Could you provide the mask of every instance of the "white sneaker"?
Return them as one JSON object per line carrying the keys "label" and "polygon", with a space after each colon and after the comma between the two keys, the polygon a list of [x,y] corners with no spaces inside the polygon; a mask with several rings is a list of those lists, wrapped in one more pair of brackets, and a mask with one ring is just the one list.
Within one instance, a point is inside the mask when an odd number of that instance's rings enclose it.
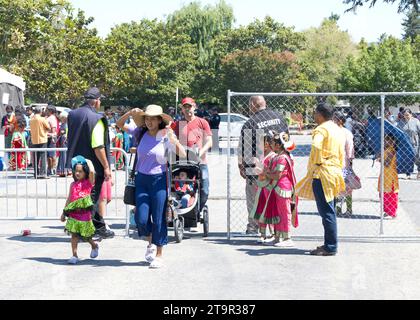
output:
{"label": "white sneaker", "polygon": [[283,240],[275,243],[274,245],[275,247],[286,248],[290,248],[294,247],[294,244],[292,240],[290,239],[286,239],[288,240]]}
{"label": "white sneaker", "polygon": [[73,256],[68,260],[68,264],[75,265],[79,262],[79,259],[77,257]]}
{"label": "white sneaker", "polygon": [[93,259],[97,258],[99,254],[99,246],[98,244],[96,248],[91,250],[90,258],[91,257]]}
{"label": "white sneaker", "polygon": [[155,258],[151,263],[149,267],[149,268],[154,269],[158,269],[163,267],[163,262],[162,258],[158,257],[159,258]]}
{"label": "white sneaker", "polygon": [[264,237],[260,237],[257,241],[257,243],[261,243],[259,244],[265,243],[266,239]]}
{"label": "white sneaker", "polygon": [[145,260],[150,263],[152,263],[156,257],[157,249],[156,245],[152,244],[150,245],[148,245],[146,251],[145,256]]}
{"label": "white sneaker", "polygon": [[267,244],[273,244],[275,241],[275,237],[269,237],[268,239],[268,237],[264,239],[264,243]]}

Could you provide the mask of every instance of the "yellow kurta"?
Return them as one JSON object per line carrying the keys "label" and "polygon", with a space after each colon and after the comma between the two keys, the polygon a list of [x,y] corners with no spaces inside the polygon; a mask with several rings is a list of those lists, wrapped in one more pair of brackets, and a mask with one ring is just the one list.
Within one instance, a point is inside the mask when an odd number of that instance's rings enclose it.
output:
{"label": "yellow kurta", "polygon": [[[384,150],[384,157],[386,160],[390,153],[394,154],[393,155],[389,166],[384,166],[384,192],[387,193],[398,193],[399,191],[399,184],[397,168],[397,161],[396,152],[394,147],[389,147]],[[378,191],[380,191],[380,186],[381,180],[379,176],[378,187]]]}
{"label": "yellow kurta", "polygon": [[336,125],[333,121],[327,121],[320,125],[313,131],[312,138],[312,146],[308,164],[306,177],[297,184],[296,188],[296,192],[299,197],[314,200],[314,196],[312,186],[313,179],[320,179],[327,202],[333,201],[341,192],[345,191],[345,184],[342,171],[344,157],[343,153],[345,141],[345,136],[341,128]]}

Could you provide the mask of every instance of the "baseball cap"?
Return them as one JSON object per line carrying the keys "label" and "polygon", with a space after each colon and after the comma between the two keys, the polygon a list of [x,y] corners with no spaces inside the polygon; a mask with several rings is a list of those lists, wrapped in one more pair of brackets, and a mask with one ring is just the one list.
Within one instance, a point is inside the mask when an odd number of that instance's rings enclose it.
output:
{"label": "baseball cap", "polygon": [[106,98],[100,92],[100,90],[96,87],[91,87],[85,92],[84,97],[86,99],[93,99]]}
{"label": "baseball cap", "polygon": [[182,105],[186,105],[186,104],[194,106],[196,105],[195,100],[189,97],[187,97],[183,99],[181,103]]}

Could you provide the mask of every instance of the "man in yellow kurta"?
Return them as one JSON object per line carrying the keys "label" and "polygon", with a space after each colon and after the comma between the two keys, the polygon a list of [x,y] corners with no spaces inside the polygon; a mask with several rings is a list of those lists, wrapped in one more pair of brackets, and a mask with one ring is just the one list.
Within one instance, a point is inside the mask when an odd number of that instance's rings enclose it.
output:
{"label": "man in yellow kurta", "polygon": [[334,109],[326,104],[319,104],[315,110],[314,117],[315,121],[318,125],[312,135],[312,146],[307,171],[306,177],[297,184],[296,189],[297,195],[302,198],[315,200],[324,226],[324,245],[312,251],[311,255],[328,256],[337,254],[337,226],[334,199],[341,192],[345,190],[345,184],[342,173],[343,163],[343,148],[345,141],[345,137],[342,131],[332,120]]}

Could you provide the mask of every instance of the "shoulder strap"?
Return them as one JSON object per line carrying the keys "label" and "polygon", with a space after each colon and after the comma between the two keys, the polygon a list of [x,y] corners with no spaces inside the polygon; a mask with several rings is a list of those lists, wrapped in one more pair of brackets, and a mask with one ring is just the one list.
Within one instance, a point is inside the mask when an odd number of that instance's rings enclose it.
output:
{"label": "shoulder strap", "polygon": [[[138,160],[138,153],[136,148],[136,153],[134,162],[132,171],[131,172],[130,178],[133,179],[134,179],[136,167]],[[142,128],[139,133],[137,149],[144,135],[147,131],[147,129],[143,128]]]}

